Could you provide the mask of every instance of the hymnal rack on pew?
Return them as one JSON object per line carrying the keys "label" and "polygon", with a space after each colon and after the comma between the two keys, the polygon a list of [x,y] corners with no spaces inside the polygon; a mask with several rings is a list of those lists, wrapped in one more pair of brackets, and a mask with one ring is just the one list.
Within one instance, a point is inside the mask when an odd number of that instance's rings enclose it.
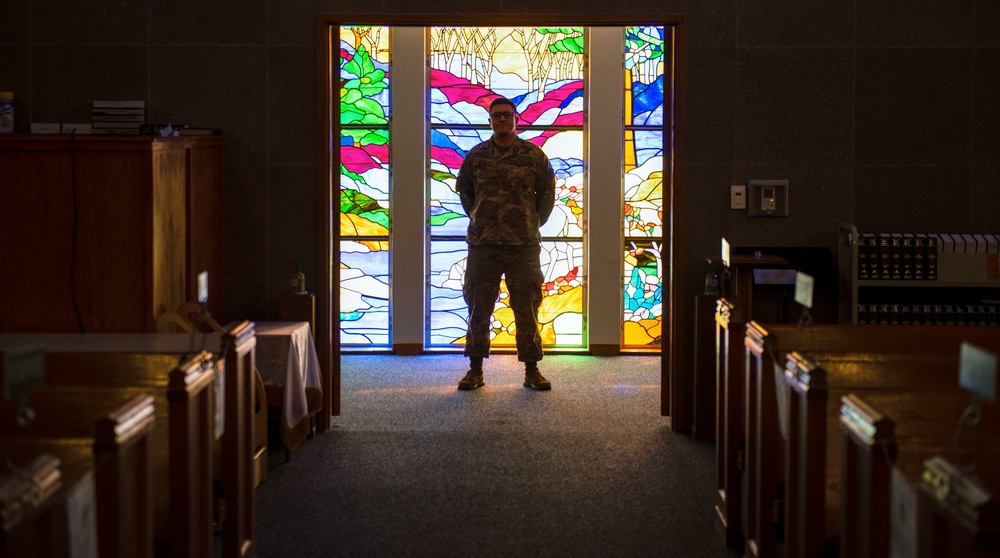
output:
{"label": "hymnal rack on pew", "polygon": [[0,524],[5,532],[34,509],[40,507],[61,485],[60,459],[48,454],[40,454],[24,467],[15,471],[5,470],[10,467],[5,465],[3,474],[0,474]]}

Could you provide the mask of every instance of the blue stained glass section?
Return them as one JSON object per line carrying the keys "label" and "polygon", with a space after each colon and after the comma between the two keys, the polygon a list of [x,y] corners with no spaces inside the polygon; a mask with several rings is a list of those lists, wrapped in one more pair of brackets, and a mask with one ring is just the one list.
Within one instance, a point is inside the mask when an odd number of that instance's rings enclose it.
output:
{"label": "blue stained glass section", "polygon": [[340,302],[340,336],[341,344],[345,346],[391,346],[389,331],[389,250],[373,250],[363,242],[342,241],[340,256],[341,269]]}
{"label": "blue stained glass section", "polygon": [[632,92],[633,124],[639,126],[663,126],[663,118],[664,93],[663,89],[664,78],[661,74],[652,84],[634,83]]}
{"label": "blue stained glass section", "polygon": [[[637,166],[641,167],[654,158],[663,156],[663,132],[657,131],[634,131],[636,155],[636,162]],[[654,170],[662,170],[662,160],[659,164],[659,168]]]}

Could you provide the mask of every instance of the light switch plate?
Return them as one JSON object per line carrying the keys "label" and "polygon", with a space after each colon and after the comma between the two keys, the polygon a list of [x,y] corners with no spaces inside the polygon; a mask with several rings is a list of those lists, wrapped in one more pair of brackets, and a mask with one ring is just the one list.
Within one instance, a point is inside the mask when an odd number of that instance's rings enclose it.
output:
{"label": "light switch plate", "polygon": [[746,185],[731,185],[731,209],[746,209]]}

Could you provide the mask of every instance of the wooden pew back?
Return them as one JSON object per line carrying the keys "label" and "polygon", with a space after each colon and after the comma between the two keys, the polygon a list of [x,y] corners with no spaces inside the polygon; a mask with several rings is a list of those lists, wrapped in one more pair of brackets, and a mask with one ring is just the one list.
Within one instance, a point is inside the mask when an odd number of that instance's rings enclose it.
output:
{"label": "wooden pew back", "polygon": [[814,353],[807,359],[796,353],[790,354],[786,380],[789,386],[788,415],[789,432],[786,460],[787,527],[789,556],[822,556],[837,544],[840,492],[840,450],[839,415],[841,398],[849,394],[875,398],[887,404],[904,393],[931,391],[938,395],[942,405],[955,406],[972,399],[958,387],[958,352],[921,352],[913,350],[905,353]]}
{"label": "wooden pew back", "polygon": [[59,458],[66,472],[76,468],[92,473],[96,500],[96,532],[97,547],[101,556],[150,558],[153,554],[151,479],[149,436],[154,427],[153,397],[146,395],[136,395],[115,409],[112,402],[121,400],[121,395],[89,390],[70,399],[50,390],[42,390],[31,395],[30,405],[36,419],[24,426],[16,419],[17,403],[10,402],[0,405],[0,421],[3,433],[2,452],[5,457],[16,462],[25,462],[40,454],[49,454]]}
{"label": "wooden pew back", "polygon": [[[40,343],[47,348],[47,375],[49,383],[68,388],[98,384],[147,390],[163,398],[169,383],[168,374],[186,355],[205,349],[225,358],[224,375],[211,377],[222,388],[217,399],[213,388],[201,401],[201,393],[188,392],[191,399],[185,429],[194,428],[198,434],[172,441],[163,432],[153,433],[157,438],[154,448],[163,452],[172,443],[199,444],[204,431],[214,434],[216,422],[225,427],[220,442],[219,501],[213,502],[211,455],[204,461],[200,450],[192,447],[187,450],[200,465],[188,463],[185,484],[192,490],[189,499],[208,499],[198,504],[197,513],[167,515],[163,494],[158,497],[156,530],[163,541],[181,540],[187,549],[180,555],[197,556],[210,551],[210,532],[214,514],[221,523],[223,557],[227,558],[253,556],[254,508],[253,498],[254,476],[254,384],[252,380],[256,340],[253,323],[247,321],[228,325],[224,335],[131,334],[0,334],[0,353],[6,347]],[[197,472],[207,462],[209,479],[203,482]],[[157,403],[162,424],[167,424],[167,416]],[[164,464],[162,452],[153,464]],[[204,513],[209,513],[208,521],[201,521]],[[179,521],[185,524],[180,527],[171,525]],[[222,416],[213,414],[217,407]]]}
{"label": "wooden pew back", "polygon": [[[978,464],[976,474],[995,490],[1000,488],[995,481],[1000,475],[1000,444],[998,438],[1000,415],[995,408],[985,408],[975,429],[959,426],[959,418],[971,403],[972,395],[962,390],[915,390],[904,392],[869,392],[864,397],[852,394],[842,397],[840,420],[841,429],[840,498],[841,555],[863,558],[889,556],[893,539],[898,553],[923,546],[933,547],[933,543],[918,545],[916,530],[930,505],[917,506],[917,492],[923,484],[924,463],[929,458],[940,455],[961,465]],[[926,552],[927,548],[921,548],[921,554],[928,556],[973,556],[973,553]],[[893,522],[893,499],[898,512]],[[891,417],[881,409],[892,409]],[[1000,551],[1000,547],[994,545],[993,552]],[[993,518],[995,528],[1000,527]]]}
{"label": "wooden pew back", "polygon": [[0,350],[12,346],[23,346],[28,341],[42,345],[46,351],[46,389],[80,393],[92,389],[112,390],[118,394],[153,395],[156,421],[161,426],[150,433],[150,462],[153,478],[153,527],[155,546],[175,556],[208,557],[212,556],[212,443],[215,437],[215,356],[204,350],[187,357],[188,343],[175,353],[164,352],[162,346],[151,344],[151,334],[106,335],[102,334],[4,334],[0,336]]}
{"label": "wooden pew back", "polygon": [[749,556],[773,556],[787,531],[785,523],[785,441],[780,425],[778,393],[785,391],[784,369],[786,353],[797,350],[806,354],[815,354],[820,350],[828,354],[901,353],[937,353],[957,356],[962,341],[967,339],[996,346],[1000,329],[993,327],[967,326],[894,326],[835,324],[818,324],[802,327],[792,324],[760,324],[751,321],[746,327],[745,339],[746,357],[742,382],[744,391],[745,456],[747,505],[745,522],[747,526],[745,553]]}

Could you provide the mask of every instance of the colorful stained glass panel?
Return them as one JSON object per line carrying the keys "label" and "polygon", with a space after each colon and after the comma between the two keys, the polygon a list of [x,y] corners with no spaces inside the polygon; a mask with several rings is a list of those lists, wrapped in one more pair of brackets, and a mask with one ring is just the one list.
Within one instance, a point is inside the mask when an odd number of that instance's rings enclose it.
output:
{"label": "colorful stained glass panel", "polygon": [[[556,204],[548,221],[541,229],[542,235],[547,237],[576,238],[583,236],[584,180],[583,147],[583,132],[576,130],[529,130],[519,133],[520,137],[541,146],[549,157],[556,177]],[[464,236],[469,222],[455,190],[455,181],[462,162],[468,150],[491,136],[492,132],[488,130],[473,130],[458,128],[435,128],[431,135],[430,220],[432,236]]]}
{"label": "colorful stained glass panel", "polygon": [[644,347],[662,344],[662,320],[663,290],[662,277],[663,263],[659,243],[646,241],[626,241],[624,256],[623,290],[624,294],[624,324],[623,339],[625,347]]}
{"label": "colorful stained glass panel", "polygon": [[351,241],[343,240],[340,244],[340,308],[341,344],[345,346],[389,346],[389,241]]}
{"label": "colorful stained glass panel", "polygon": [[339,147],[340,199],[340,335],[343,346],[390,346],[389,294],[390,172],[389,150],[390,140],[388,122],[390,92],[389,67],[389,27],[340,27]]}
{"label": "colorful stained glass panel", "polygon": [[664,117],[665,113],[665,84],[671,75],[664,70],[668,67],[667,27],[629,27],[625,31],[625,74],[624,185],[624,233],[625,239],[623,289],[623,342],[625,347],[638,347],[660,346],[662,341],[663,272],[661,245],[664,229],[663,203],[665,183],[664,163],[665,151]]}
{"label": "colorful stained glass panel", "polygon": [[340,37],[340,89],[340,121],[342,125],[386,125],[389,112],[389,27],[342,27]]}
{"label": "colorful stained glass panel", "polygon": [[515,102],[523,125],[583,126],[584,28],[499,28],[491,27],[469,28],[435,27],[430,30],[431,58],[431,120],[433,124],[486,125],[488,105],[496,96],[504,96]]}
{"label": "colorful stained glass panel", "polygon": [[627,159],[624,180],[624,228],[626,237],[660,237],[663,233],[663,188],[664,184],[663,161],[663,134],[661,130],[648,131],[642,130],[627,130],[625,134]]}
{"label": "colorful stained glass panel", "polygon": [[[542,243],[540,260],[544,277],[542,302],[539,311],[540,332],[545,347],[578,347],[584,343],[582,266],[583,262],[582,242],[546,242]],[[431,241],[431,316],[428,346],[445,346],[464,345],[468,311],[462,295],[468,246],[463,241]],[[513,316],[508,303],[506,285],[502,282],[500,296],[495,309],[493,330],[491,334],[493,347],[515,347]]]}
{"label": "colorful stained glass panel", "polygon": [[628,124],[642,126],[651,125],[662,126],[664,122],[664,101],[665,33],[665,27],[648,26],[626,28],[625,54],[627,112]]}

